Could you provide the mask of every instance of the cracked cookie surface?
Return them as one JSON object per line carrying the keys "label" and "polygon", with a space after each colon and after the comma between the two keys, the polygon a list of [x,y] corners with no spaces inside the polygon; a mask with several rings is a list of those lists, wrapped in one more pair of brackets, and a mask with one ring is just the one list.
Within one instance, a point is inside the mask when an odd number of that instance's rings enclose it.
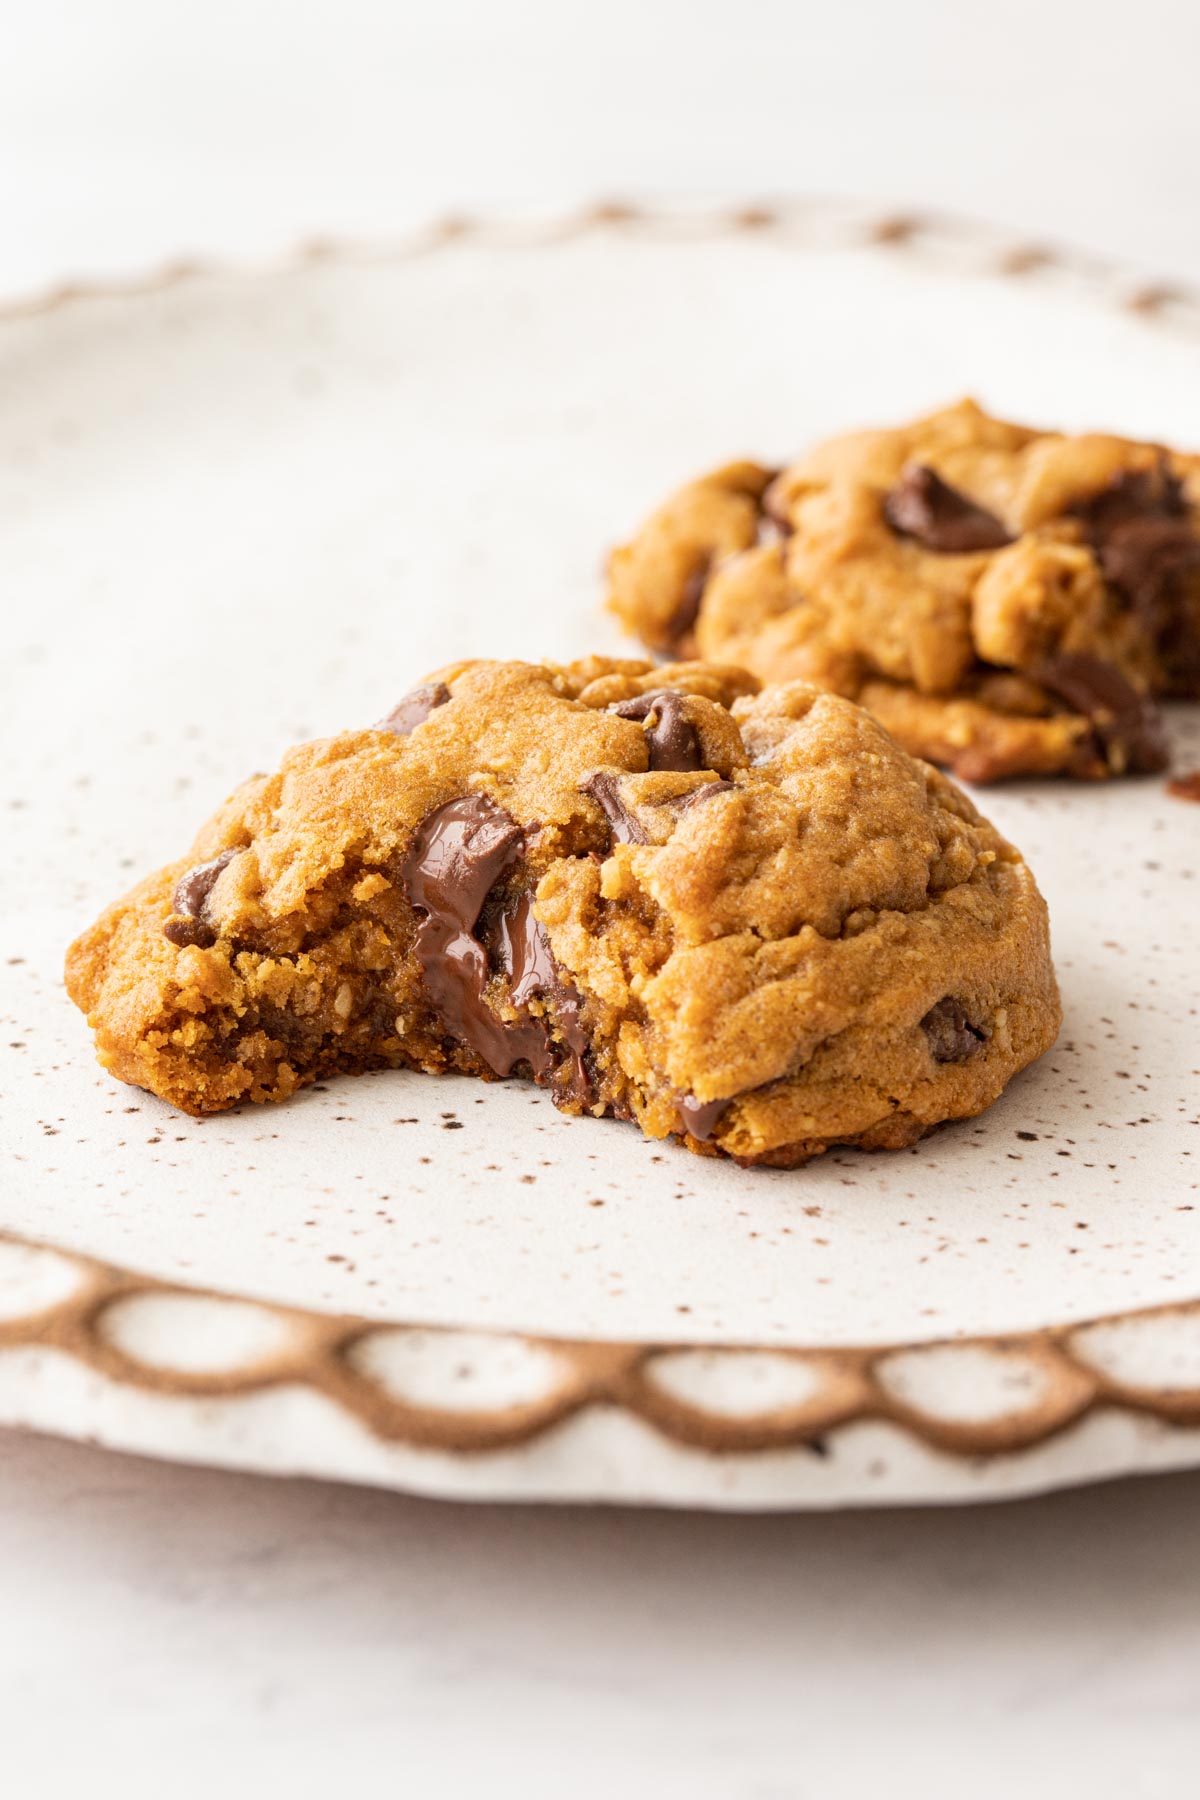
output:
{"label": "cracked cookie surface", "polygon": [[1166,744],[1155,696],[1200,698],[1200,459],[1109,435],[1065,436],[993,420],[969,400],[900,429],[864,432],[831,441],[779,473],[746,462],[730,465],[676,493],[610,561],[610,604],[628,627],[656,651],[729,659],[772,681],[805,679],[867,705],[906,748],[977,782],[1019,775],[1064,774],[1088,778],[1160,770],[1167,764]]}
{"label": "cracked cookie surface", "polygon": [[277,773],[247,781],[203,829],[188,855],[143,881],[70,948],[67,987],[90,1021],[104,1066],[194,1114],[282,1098],[324,1075],[391,1066],[537,1079],[566,1110],[634,1118],[648,1135],[753,1162],[792,1166],[835,1143],[901,1148],[941,1121],[975,1115],[1054,1041],[1060,1019],[1044,903],[1023,860],[943,775],[910,757],[858,706],[799,682],[765,690],[738,668],[694,662],[669,666],[595,659],[568,666],[472,662],[440,670],[375,726],[292,749]]}

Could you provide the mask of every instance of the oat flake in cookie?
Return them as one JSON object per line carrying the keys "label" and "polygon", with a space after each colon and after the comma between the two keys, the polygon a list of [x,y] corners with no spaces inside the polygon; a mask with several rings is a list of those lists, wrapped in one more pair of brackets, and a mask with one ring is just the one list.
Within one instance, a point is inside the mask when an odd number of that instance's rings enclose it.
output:
{"label": "oat flake in cookie", "polygon": [[1162,770],[1168,755],[1155,697],[1200,698],[1200,459],[1110,435],[1069,437],[1003,423],[967,401],[901,429],[860,433],[828,443],[780,473],[739,462],[680,490],[611,561],[610,604],[632,630],[657,651],[732,659],[771,681],[805,679],[867,705],[906,748],[977,782],[1018,775],[1064,774],[1088,778]]}
{"label": "oat flake in cookie", "polygon": [[300,747],[236,791],[182,858],[142,882],[70,948],[68,990],[88,1016],[104,1066],[194,1114],[285,1097],[321,1076],[389,1066],[536,1079],[564,1109],[634,1119],[647,1134],[754,1163],[793,1165],[837,1142],[900,1149],[940,1122],[975,1115],[1054,1041],[1060,1017],[1044,904],[1026,864],[943,775],[910,757],[859,706],[801,683],[765,689],[739,669],[696,662],[664,667],[596,659],[567,666],[472,662],[441,670],[376,726]]}

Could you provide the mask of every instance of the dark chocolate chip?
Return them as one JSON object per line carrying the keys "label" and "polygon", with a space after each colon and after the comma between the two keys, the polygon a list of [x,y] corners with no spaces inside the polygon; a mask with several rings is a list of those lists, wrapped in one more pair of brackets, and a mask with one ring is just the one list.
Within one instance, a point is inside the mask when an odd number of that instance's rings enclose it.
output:
{"label": "dark chocolate chip", "polygon": [[998,549],[1014,541],[1001,521],[942,479],[931,467],[910,463],[884,500],[884,516],[893,530],[918,542],[925,548],[938,553],[957,554]]}
{"label": "dark chocolate chip", "polygon": [[706,802],[720,793],[732,790],[736,784],[721,777],[679,796],[674,797],[665,803],[669,808],[677,813],[682,813]]}
{"label": "dark chocolate chip", "polygon": [[1162,461],[1156,470],[1126,471],[1112,479],[1104,490],[1076,511],[1111,589],[1139,616],[1167,659],[1200,674],[1200,652],[1187,639],[1186,623],[1181,617],[1181,585],[1187,578],[1200,575],[1200,537],[1192,527],[1182,483]]}
{"label": "dark chocolate chip", "polygon": [[448,702],[452,696],[449,689],[443,682],[421,685],[402,698],[387,716],[378,722],[375,728],[401,736],[407,736],[428,718],[433,711]]}
{"label": "dark chocolate chip", "polygon": [[1097,494],[1074,509],[1074,515],[1082,519],[1096,539],[1103,539],[1115,528],[1135,518],[1151,516],[1180,519],[1188,516],[1187,500],[1182,480],[1171,471],[1163,457],[1154,468],[1122,471],[1113,476]]}
{"label": "dark chocolate chip", "polygon": [[1139,612],[1152,616],[1161,603],[1166,589],[1179,573],[1200,565],[1200,542],[1185,521],[1157,515],[1130,519],[1113,527],[1097,548],[1104,576]]}
{"label": "dark chocolate chip", "polygon": [[494,946],[497,963],[509,978],[511,1003],[519,1007],[526,1006],[535,995],[549,993],[557,983],[557,970],[546,932],[534,914],[531,893],[521,893],[512,907],[497,918],[494,933]]}
{"label": "dark chocolate chip", "polygon": [[684,581],[676,607],[664,627],[664,635],[672,646],[678,647],[691,632],[698,618],[712,566],[712,556],[704,555],[696,563]]}
{"label": "dark chocolate chip", "polygon": [[403,871],[409,898],[433,919],[444,920],[460,932],[471,933],[494,881],[522,855],[522,830],[508,812],[485,795],[469,795],[445,804],[426,817],[415,834]]}
{"label": "dark chocolate chip", "polygon": [[173,892],[171,904],[174,917],[163,924],[163,935],[177,947],[196,946],[209,949],[217,940],[218,934],[205,917],[207,904],[213,888],[221,872],[240,852],[240,847],[231,847],[203,863],[194,866],[179,879]]}
{"label": "dark chocolate chip", "polygon": [[214,928],[201,919],[184,916],[170,918],[162,927],[163,936],[176,947],[196,946],[202,948],[210,948],[217,940],[217,934]]}
{"label": "dark chocolate chip", "polygon": [[650,772],[693,772],[703,767],[698,736],[694,726],[684,716],[685,697],[674,689],[659,689],[616,704],[609,709],[622,718],[647,722],[646,735]]}
{"label": "dark chocolate chip", "polygon": [[232,847],[223,851],[213,858],[188,870],[177,883],[172,898],[172,908],[175,913],[194,918],[202,918],[212,890],[221,872],[240,852],[240,847]]}
{"label": "dark chocolate chip", "polygon": [[580,791],[588,794],[596,801],[609,820],[613,841],[634,844],[644,844],[650,841],[638,820],[623,804],[620,793],[621,776],[610,771],[600,769],[579,784]]}
{"label": "dark chocolate chip", "polygon": [[926,1034],[933,1059],[940,1063],[961,1062],[976,1054],[986,1042],[991,1032],[972,1023],[962,1000],[955,996],[946,996],[934,1005],[920,1021],[921,1028]]}
{"label": "dark chocolate chip", "polygon": [[1074,711],[1087,716],[1107,760],[1121,771],[1154,773],[1166,768],[1170,756],[1163,718],[1152,701],[1138,692],[1118,669],[1098,658],[1082,654],[1063,655],[1043,661],[1034,672],[1036,679]]}
{"label": "dark chocolate chip", "polygon": [[700,1141],[709,1141],[714,1134],[715,1130],[731,1103],[729,1098],[703,1102],[691,1095],[679,1096],[676,1102],[681,1129]]}

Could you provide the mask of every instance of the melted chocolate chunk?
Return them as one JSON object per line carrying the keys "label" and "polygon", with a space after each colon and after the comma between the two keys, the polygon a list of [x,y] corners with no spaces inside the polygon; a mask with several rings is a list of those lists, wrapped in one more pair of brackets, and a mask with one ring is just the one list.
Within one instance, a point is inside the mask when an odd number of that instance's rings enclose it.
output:
{"label": "melted chocolate chunk", "polygon": [[[537,995],[552,1004],[561,1033],[571,1057],[570,1087],[573,1095],[587,1105],[594,1099],[594,1087],[583,1057],[590,1043],[580,1021],[581,997],[575,988],[561,979],[545,928],[534,914],[532,894],[525,892],[496,922],[494,948],[498,965],[510,978],[510,998],[515,1006],[524,1007]],[[562,1057],[551,1041],[549,1020],[542,1024],[548,1074]]]}
{"label": "melted chocolate chunk", "polygon": [[946,996],[934,1005],[919,1022],[928,1039],[931,1054],[937,1063],[961,1062],[976,1054],[987,1041],[991,1032],[972,1023],[962,1000],[954,996]]}
{"label": "melted chocolate chunk", "polygon": [[644,844],[650,841],[638,820],[623,804],[620,794],[621,775],[600,769],[579,784],[580,790],[591,796],[603,810],[610,823],[613,841],[635,844]]}
{"label": "melted chocolate chunk", "polygon": [[194,866],[181,877],[174,889],[171,903],[173,913],[178,916],[168,920],[163,927],[163,935],[177,947],[196,946],[209,949],[217,940],[218,934],[206,918],[207,904],[213,888],[221,872],[240,852],[240,847],[231,847],[205,862]]}
{"label": "melted chocolate chunk", "polygon": [[[479,934],[479,919],[493,885],[524,852],[523,832],[509,814],[486,796],[469,796],[441,807],[422,822],[404,865],[403,878],[410,901],[427,914],[418,925],[414,946],[428,992],[448,1033],[467,1045],[499,1075],[508,1076],[519,1061],[528,1063],[537,1081],[547,1082],[559,1072],[565,1052],[553,1041],[551,1020],[531,1017],[507,1023],[488,1005],[485,996],[490,974],[488,950]],[[580,997],[560,981],[545,931],[533,914],[531,895],[524,893],[494,923],[490,935],[498,965],[510,978],[512,1004],[524,1008],[536,993],[557,1006],[560,1029],[574,1063],[573,1092],[585,1102],[591,1098],[591,1085],[581,1059],[588,1043],[579,1021]]]}
{"label": "melted chocolate chunk", "polygon": [[1187,578],[1200,576],[1200,538],[1192,527],[1182,482],[1163,462],[1156,470],[1127,471],[1113,478],[1101,493],[1077,510],[1108,585],[1133,609],[1156,638],[1164,656],[1200,668],[1200,650],[1176,641],[1185,628],[1181,616],[1181,586]]}
{"label": "melted chocolate chunk", "polygon": [[696,728],[684,717],[684,696],[674,689],[660,689],[613,705],[610,710],[620,717],[649,723],[646,733],[650,772],[693,772],[703,767]]}
{"label": "melted chocolate chunk", "polygon": [[914,539],[925,548],[938,553],[957,554],[999,549],[1014,541],[999,520],[942,479],[930,466],[910,463],[884,499],[884,516],[894,532]]}
{"label": "melted chocolate chunk", "polygon": [[730,1099],[721,1099],[703,1103],[694,1096],[688,1095],[679,1097],[676,1102],[680,1123],[680,1128],[699,1141],[709,1141],[731,1103]]}
{"label": "melted chocolate chunk", "polygon": [[549,993],[557,984],[557,969],[545,930],[534,915],[532,894],[526,892],[519,895],[512,909],[500,915],[496,923],[494,949],[498,965],[509,977],[511,1002],[518,1007],[526,1006],[535,995]]}
{"label": "melted chocolate chunk", "polygon": [[387,731],[400,736],[407,736],[430,716],[433,710],[447,703],[451,697],[450,689],[442,682],[421,685],[402,698],[387,716],[378,722],[375,729]]}
{"label": "melted chocolate chunk", "polygon": [[1063,655],[1046,660],[1035,672],[1037,679],[1071,709],[1087,717],[1107,760],[1122,771],[1153,773],[1165,769],[1169,761],[1169,749],[1163,719],[1153,702],[1138,692],[1118,669],[1100,659],[1084,654]]}
{"label": "melted chocolate chunk", "polygon": [[411,903],[427,914],[418,926],[413,947],[424,973],[425,987],[447,1031],[477,1053],[498,1075],[507,1076],[518,1061],[543,1058],[544,1035],[529,1025],[507,1026],[487,1004],[484,996],[489,976],[488,954],[474,932],[491,887],[523,852],[522,830],[507,812],[485,796],[474,795],[450,802],[433,812],[419,828],[403,867],[403,879]]}

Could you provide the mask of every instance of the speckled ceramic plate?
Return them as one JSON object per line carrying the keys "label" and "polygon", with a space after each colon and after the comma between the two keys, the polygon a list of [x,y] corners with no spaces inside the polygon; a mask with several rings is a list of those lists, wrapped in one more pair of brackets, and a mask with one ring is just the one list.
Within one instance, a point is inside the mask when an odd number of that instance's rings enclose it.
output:
{"label": "speckled ceramic plate", "polygon": [[[963,228],[804,206],[717,219],[603,213],[537,229],[451,224],[392,251],[316,250],[273,272],[172,271],[129,290],[73,289],[9,310],[0,321],[0,511],[6,604],[3,1115],[6,1162],[0,1221],[0,1419],[178,1458],[369,1481],[451,1495],[629,1499],[744,1508],[995,1495],[1200,1460],[1199,1036],[1196,933],[1200,813],[1155,783],[995,790],[985,805],[1028,854],[1048,894],[1067,1013],[1061,1044],[990,1111],[898,1155],[834,1154],[797,1173],[748,1172],[644,1141],[630,1126],[562,1118],[537,1090],[392,1074],[329,1085],[285,1106],[195,1123],[101,1073],[59,979],[65,942],[136,874],[176,854],[224,793],[292,741],[376,717],[427,668],[463,653],[567,656],[620,643],[597,609],[601,550],[682,475],[742,452],[778,459],[829,430],[902,416],[972,390],[1004,413],[1200,442],[1197,307],[1188,297]],[[1197,722],[1179,719],[1182,760],[1200,761]]]}

